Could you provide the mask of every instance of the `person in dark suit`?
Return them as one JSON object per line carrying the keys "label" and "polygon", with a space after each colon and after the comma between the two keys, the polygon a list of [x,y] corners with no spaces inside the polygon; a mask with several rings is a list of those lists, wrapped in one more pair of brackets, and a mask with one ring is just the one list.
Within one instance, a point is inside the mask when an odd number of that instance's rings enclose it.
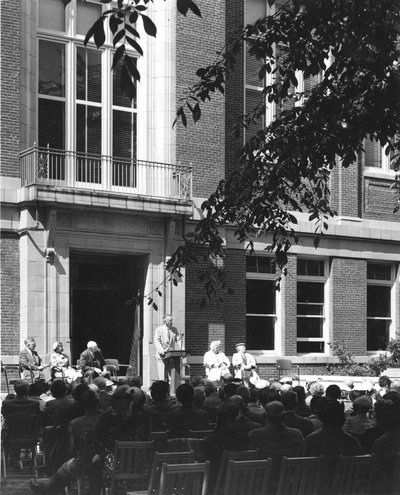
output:
{"label": "person in dark suit", "polygon": [[[19,357],[19,361],[20,367],[22,371],[23,379],[29,380],[34,379],[39,379],[47,381],[51,380],[50,379],[50,373],[47,366],[42,364],[42,360],[39,356],[35,349],[36,345],[35,339],[29,336],[24,342],[25,348],[20,351]],[[47,369],[48,373],[46,374],[43,369]]]}
{"label": "person in dark suit", "polygon": [[45,415],[46,425],[61,425],[69,418],[69,414],[73,404],[74,404],[74,400],[67,396],[67,384],[62,380],[58,379],[53,382],[50,390],[53,398],[45,403]]}
{"label": "person in dark suit", "polygon": [[40,406],[38,401],[28,398],[29,387],[29,383],[23,380],[16,380],[14,384],[14,389],[17,396],[13,399],[3,401],[1,409],[1,414],[5,417],[8,415],[20,414],[27,415],[36,414],[40,414]]}
{"label": "person in dark suit", "polygon": [[81,353],[80,358],[80,364],[84,378],[87,383],[92,383],[93,379],[99,376],[108,376],[105,360],[100,349],[95,341],[89,341],[87,344],[87,349]]}

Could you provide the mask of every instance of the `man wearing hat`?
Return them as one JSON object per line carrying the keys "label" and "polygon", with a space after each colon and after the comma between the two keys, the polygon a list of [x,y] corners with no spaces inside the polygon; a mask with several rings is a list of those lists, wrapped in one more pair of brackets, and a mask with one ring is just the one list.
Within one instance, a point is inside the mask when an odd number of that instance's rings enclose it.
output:
{"label": "man wearing hat", "polygon": [[236,348],[237,352],[233,354],[232,359],[232,364],[235,370],[234,378],[243,380],[243,381],[248,387],[250,377],[252,376],[252,370],[256,370],[256,363],[255,359],[251,354],[246,352],[246,344],[242,342],[236,344]]}

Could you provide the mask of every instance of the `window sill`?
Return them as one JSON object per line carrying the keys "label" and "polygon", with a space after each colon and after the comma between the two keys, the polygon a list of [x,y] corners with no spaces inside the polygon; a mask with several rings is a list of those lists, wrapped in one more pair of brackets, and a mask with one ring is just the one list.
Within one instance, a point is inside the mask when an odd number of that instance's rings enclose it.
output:
{"label": "window sill", "polygon": [[364,174],[365,177],[370,178],[374,178],[388,180],[393,180],[395,177],[396,173],[393,171],[385,171],[381,169],[377,168],[375,171],[375,169],[367,168],[369,169],[365,169]]}

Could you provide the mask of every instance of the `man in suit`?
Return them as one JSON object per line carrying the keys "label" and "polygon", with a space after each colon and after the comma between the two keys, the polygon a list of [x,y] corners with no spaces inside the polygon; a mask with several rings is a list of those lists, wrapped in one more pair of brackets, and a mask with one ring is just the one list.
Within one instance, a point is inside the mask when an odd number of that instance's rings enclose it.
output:
{"label": "man in suit", "polygon": [[172,360],[165,358],[165,354],[169,351],[175,349],[176,342],[181,341],[181,335],[179,335],[177,328],[172,325],[173,321],[173,317],[169,314],[166,314],[163,318],[164,324],[155,329],[154,338],[157,354],[157,362],[160,380],[161,379],[169,382],[172,364]]}
{"label": "man in suit", "polygon": [[95,341],[89,341],[87,344],[87,349],[81,353],[80,358],[80,364],[82,371],[84,377],[87,383],[92,383],[93,379],[99,376],[104,376],[108,375],[105,360],[100,349]]}
{"label": "man in suit", "polygon": [[[19,357],[19,361],[20,367],[22,371],[23,379],[29,380],[34,379],[39,379],[47,381],[51,380],[50,379],[50,371],[48,366],[42,364],[42,360],[39,356],[35,349],[36,345],[35,339],[29,336],[24,342],[25,348],[20,351]],[[47,370],[47,374],[43,371],[46,369]]]}

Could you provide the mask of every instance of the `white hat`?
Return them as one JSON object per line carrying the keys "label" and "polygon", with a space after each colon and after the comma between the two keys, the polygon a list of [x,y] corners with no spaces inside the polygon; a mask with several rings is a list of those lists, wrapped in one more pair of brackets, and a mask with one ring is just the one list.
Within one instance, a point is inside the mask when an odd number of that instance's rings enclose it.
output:
{"label": "white hat", "polygon": [[256,382],[255,387],[258,389],[262,389],[268,387],[270,385],[269,381],[262,379],[260,379]]}

